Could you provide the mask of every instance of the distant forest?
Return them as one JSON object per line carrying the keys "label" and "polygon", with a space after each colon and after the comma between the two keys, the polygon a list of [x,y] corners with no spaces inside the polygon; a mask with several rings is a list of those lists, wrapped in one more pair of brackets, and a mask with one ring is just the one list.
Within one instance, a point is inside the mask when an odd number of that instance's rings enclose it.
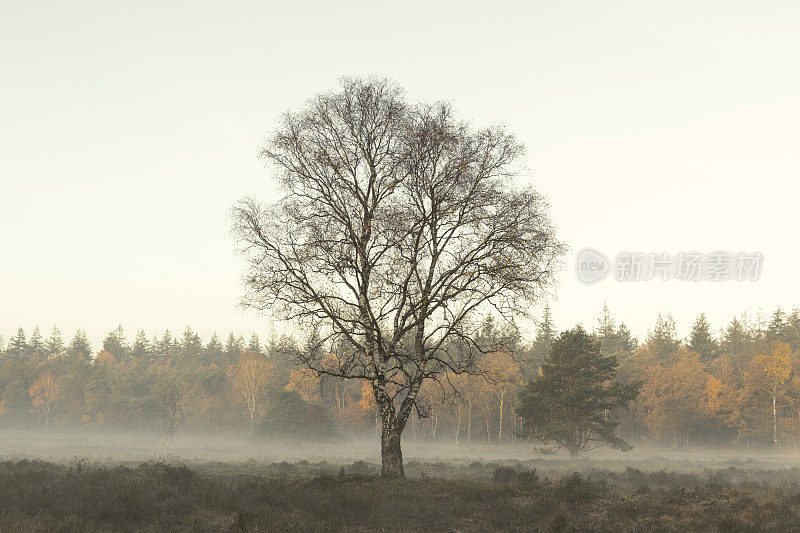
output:
{"label": "distant forest", "polygon": [[[28,337],[22,328],[6,342],[0,336],[0,424],[7,428],[35,427],[41,430],[98,430],[115,433],[152,431],[169,440],[176,436],[208,435],[245,438],[270,436],[297,439],[333,439],[348,435],[378,435],[375,403],[369,383],[321,376],[292,364],[308,344],[286,335],[264,341],[254,334],[248,340],[231,334],[223,341],[215,334],[206,343],[189,327],[177,338],[167,332],[151,339],[141,330],[130,341],[121,327],[109,333],[97,351],[80,330],[67,342],[56,327],[46,339],[36,327]],[[800,310],[788,314],[779,309],[766,318],[736,317],[718,333],[713,332],[704,314],[698,316],[687,339],[678,338],[673,317],[659,315],[647,337],[639,343],[605,306],[591,332],[603,354],[616,356],[620,364],[617,379],[641,383],[640,395],[622,415],[621,436],[634,445],[686,448],[706,446],[757,446],[800,447],[800,357]],[[521,422],[515,411],[518,391],[536,376],[557,331],[547,307],[529,343],[515,326],[485,319],[478,342],[487,348],[481,364],[486,376],[450,375],[461,395],[444,397],[435,385],[422,391],[419,410],[413,413],[405,439],[463,442],[504,443],[515,440]],[[345,345],[329,346],[331,365]]]}

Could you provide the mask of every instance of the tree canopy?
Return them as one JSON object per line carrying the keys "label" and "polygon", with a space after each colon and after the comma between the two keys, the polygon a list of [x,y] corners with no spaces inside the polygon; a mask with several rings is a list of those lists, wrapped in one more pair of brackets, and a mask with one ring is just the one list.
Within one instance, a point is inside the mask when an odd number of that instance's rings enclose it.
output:
{"label": "tree canopy", "polygon": [[400,436],[426,380],[438,381],[448,371],[459,373],[477,370],[474,340],[477,315],[490,309],[506,316],[524,313],[528,304],[538,298],[550,282],[563,246],[555,239],[544,201],[534,190],[517,186],[514,177],[524,148],[514,137],[497,126],[476,131],[455,117],[449,104],[413,105],[406,102],[399,87],[383,79],[343,80],[340,91],[314,97],[302,111],[286,113],[263,154],[277,169],[284,196],[273,206],[245,199],[234,210],[234,228],[248,261],[246,306],[272,313],[314,331],[321,344],[344,343],[334,366],[315,356],[328,350],[309,350],[300,362],[315,371],[347,379],[364,379],[371,383],[382,421],[383,476],[403,477]]}
{"label": "tree canopy", "polygon": [[549,354],[542,365],[540,375],[527,385],[519,394],[519,405],[517,412],[525,423],[522,434],[530,438],[568,450],[573,458],[584,451],[606,444],[625,451],[631,446],[616,434],[619,423],[619,410],[626,407],[638,394],[638,384],[633,382],[622,384],[615,380],[618,363],[615,356],[606,356],[601,353],[599,343],[582,328],[578,326],[561,334],[554,340]]}

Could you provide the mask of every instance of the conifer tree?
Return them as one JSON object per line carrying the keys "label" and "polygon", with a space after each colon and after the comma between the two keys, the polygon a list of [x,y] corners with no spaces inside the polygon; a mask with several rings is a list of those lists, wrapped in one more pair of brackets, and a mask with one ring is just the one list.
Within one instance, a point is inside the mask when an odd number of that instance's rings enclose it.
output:
{"label": "conifer tree", "polygon": [[91,360],[93,355],[92,347],[85,333],[80,329],[78,329],[69,346],[68,351],[68,356],[81,358],[87,360]]}
{"label": "conifer tree", "polygon": [[49,339],[45,343],[45,351],[48,357],[51,358],[63,354],[66,350],[60,330],[54,324],[54,326]]}
{"label": "conifer tree", "polygon": [[525,422],[523,433],[526,437],[565,449],[574,457],[583,452],[604,445],[627,451],[631,446],[615,434],[619,424],[619,411],[637,396],[639,384],[635,382],[621,384],[615,380],[618,364],[616,357],[602,355],[598,342],[579,326],[560,334],[553,342],[551,350],[541,368],[541,373],[520,392],[517,413]]}
{"label": "conifer tree", "polygon": [[542,317],[538,325],[535,338],[530,348],[529,353],[526,359],[523,372],[527,379],[532,377],[537,373],[540,366],[549,353],[551,345],[556,335],[550,307],[546,304],[543,310]]}
{"label": "conifer tree", "polygon": [[116,360],[120,361],[127,360],[129,353],[129,349],[124,331],[120,323],[117,328],[108,334],[104,340],[103,345],[103,349],[113,355]]}
{"label": "conifer tree", "polygon": [[210,363],[214,363],[218,365],[223,363],[224,348],[216,332],[214,333],[206,346],[204,350],[204,356],[206,361]]}
{"label": "conifer tree", "polygon": [[239,357],[244,350],[244,340],[240,337],[236,337],[231,333],[230,333],[225,346],[225,355],[229,363],[233,363],[239,359]]}
{"label": "conifer tree", "polygon": [[669,313],[665,319],[659,312],[654,329],[648,335],[647,342],[654,356],[658,359],[662,360],[667,358],[677,352],[679,345],[674,318]]}
{"label": "conifer tree", "polygon": [[787,335],[787,326],[786,315],[780,307],[778,307],[771,317],[765,333],[766,340],[773,341],[785,342]]}
{"label": "conifer tree", "polygon": [[29,355],[35,357],[40,357],[45,356],[45,345],[39,327],[35,326],[30,339],[29,343]]}
{"label": "conifer tree", "polygon": [[186,360],[199,360],[203,354],[203,347],[201,338],[192,330],[190,326],[187,327],[183,334],[180,345],[181,356]]}
{"label": "conifer tree", "polygon": [[247,349],[251,352],[255,354],[263,354],[262,347],[259,338],[257,334],[253,333],[248,343]]}
{"label": "conifer tree", "polygon": [[6,351],[7,354],[14,358],[21,359],[26,357],[29,349],[24,330],[21,326],[18,330],[17,335],[10,338],[8,347]]}
{"label": "conifer tree", "polygon": [[689,342],[689,349],[700,356],[702,362],[708,362],[714,359],[717,355],[718,348],[710,330],[710,326],[704,313],[700,313],[692,327]]}
{"label": "conifer tree", "polygon": [[133,360],[146,360],[150,358],[152,354],[152,351],[150,342],[147,338],[146,334],[144,330],[140,330],[135,337],[134,342],[129,351],[129,357]]}

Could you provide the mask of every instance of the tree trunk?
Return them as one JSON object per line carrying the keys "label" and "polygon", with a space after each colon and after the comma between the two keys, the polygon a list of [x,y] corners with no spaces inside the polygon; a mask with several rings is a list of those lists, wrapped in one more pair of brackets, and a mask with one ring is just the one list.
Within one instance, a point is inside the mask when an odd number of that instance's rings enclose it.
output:
{"label": "tree trunk", "polygon": [[459,435],[461,430],[462,410],[460,403],[457,410],[457,422],[455,434],[455,444],[458,445],[459,443]]}
{"label": "tree trunk", "polygon": [[381,447],[381,456],[382,462],[381,477],[385,479],[400,479],[404,478],[403,460],[401,446],[401,434],[402,430],[398,427],[396,421],[391,419],[384,419],[382,422]]}
{"label": "tree trunk", "polygon": [[778,445],[777,428],[776,405],[776,395],[774,392],[772,397],[773,425],[773,442],[775,447],[779,446]]}
{"label": "tree trunk", "polygon": [[498,438],[498,442],[502,442],[503,433],[503,420],[504,394],[502,394],[500,399],[499,406],[499,425]]}
{"label": "tree trunk", "polygon": [[472,402],[470,399],[468,402],[468,407],[467,430],[467,436],[468,442],[472,440],[471,426],[472,416]]}

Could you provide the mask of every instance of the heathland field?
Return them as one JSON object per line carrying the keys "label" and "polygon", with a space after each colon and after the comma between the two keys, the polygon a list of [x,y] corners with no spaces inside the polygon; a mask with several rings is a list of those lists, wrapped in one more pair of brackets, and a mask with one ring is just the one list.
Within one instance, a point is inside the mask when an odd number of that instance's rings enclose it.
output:
{"label": "heathland field", "polygon": [[458,447],[407,445],[406,480],[381,481],[374,443],[302,444],[256,444],[193,440],[170,445],[146,444],[146,437],[93,438],[91,447],[71,435],[49,437],[47,442],[19,434],[0,438],[4,459],[0,464],[0,531],[270,531],[289,530],[312,531],[487,531],[496,530],[589,531],[800,531],[800,468],[793,466],[799,458],[791,454],[776,456],[767,452],[738,455],[728,452],[681,453],[640,451],[598,454],[576,461],[527,446]]}

